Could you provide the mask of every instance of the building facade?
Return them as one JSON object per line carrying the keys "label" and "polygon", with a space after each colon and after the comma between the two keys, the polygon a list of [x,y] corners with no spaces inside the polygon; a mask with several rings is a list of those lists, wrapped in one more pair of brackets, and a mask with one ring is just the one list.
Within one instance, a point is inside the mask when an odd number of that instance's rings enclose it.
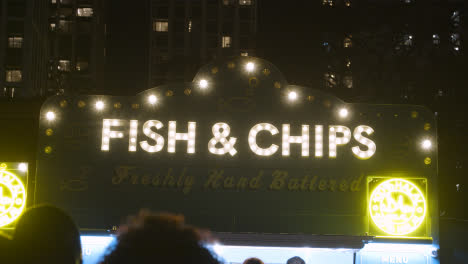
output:
{"label": "building facade", "polygon": [[149,50],[149,71],[148,86],[152,87],[161,84],[177,81],[191,81],[197,69],[202,65],[213,59],[224,56],[242,55],[246,56],[255,55],[257,24],[257,4],[255,0],[199,0],[195,1],[165,0],[151,0],[149,4],[150,27]]}
{"label": "building facade", "polygon": [[48,39],[49,44],[48,69],[48,93],[50,94],[98,92],[102,88],[106,51],[105,45],[106,31],[106,22],[104,9],[105,5],[105,1],[99,0],[51,0],[50,4],[48,26],[49,30]]}
{"label": "building facade", "polygon": [[46,17],[48,5],[46,1],[22,1],[2,0],[0,3],[0,40],[0,84],[1,89],[0,96],[3,98],[8,98],[43,95],[46,90],[46,80],[47,70],[46,61],[48,48],[46,35],[47,31],[46,25],[47,17]]}
{"label": "building facade", "polygon": [[95,0],[60,0],[38,1],[24,1],[2,0],[1,5],[1,24],[0,35],[3,40],[0,45],[0,61],[2,93],[3,98],[12,98],[19,97],[26,98],[47,96],[52,94],[75,93],[81,93],[99,90],[105,59],[105,21],[104,11],[105,1]]}

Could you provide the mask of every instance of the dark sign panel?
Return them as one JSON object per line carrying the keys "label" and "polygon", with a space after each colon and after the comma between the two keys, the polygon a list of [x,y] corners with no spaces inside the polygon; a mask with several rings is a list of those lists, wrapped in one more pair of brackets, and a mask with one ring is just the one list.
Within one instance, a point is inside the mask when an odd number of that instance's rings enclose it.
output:
{"label": "dark sign panel", "polygon": [[193,223],[223,232],[298,233],[359,235],[432,236],[431,220],[436,204],[433,195],[437,161],[435,121],[431,112],[422,107],[410,105],[382,105],[350,104],[314,89],[288,84],[278,70],[268,62],[257,58],[241,57],[230,60],[215,62],[202,68],[192,82],[156,87],[131,97],[93,96],[53,97],[43,105],[41,113],[35,203],[53,203],[67,209],[82,228],[106,228],[119,224],[124,217],[142,208],[182,213]]}

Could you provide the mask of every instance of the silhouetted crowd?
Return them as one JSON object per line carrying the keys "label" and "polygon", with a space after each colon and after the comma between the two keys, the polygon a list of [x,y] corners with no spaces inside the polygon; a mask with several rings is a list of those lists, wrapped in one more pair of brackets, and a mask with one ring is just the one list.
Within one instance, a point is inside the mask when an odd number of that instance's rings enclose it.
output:
{"label": "silhouetted crowd", "polygon": [[[210,232],[185,224],[183,216],[165,213],[154,213],[142,210],[138,215],[129,217],[127,223],[119,227],[115,243],[109,247],[99,263],[104,264],[121,264],[125,263],[146,264],[156,263],[185,264],[221,264],[222,260],[205,245],[215,242]],[[23,264],[82,264],[82,256],[80,236],[79,231],[71,217],[61,210],[52,206],[44,205],[32,208],[26,211],[17,222],[13,236],[0,235],[0,263]],[[261,259],[252,257],[245,260],[242,264],[264,264]],[[288,260],[286,264],[305,264],[304,260],[299,257],[293,257]]]}

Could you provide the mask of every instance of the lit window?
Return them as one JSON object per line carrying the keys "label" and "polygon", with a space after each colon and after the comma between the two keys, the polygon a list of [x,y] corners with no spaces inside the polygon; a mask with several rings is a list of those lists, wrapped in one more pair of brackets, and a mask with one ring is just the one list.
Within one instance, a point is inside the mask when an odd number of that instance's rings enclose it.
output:
{"label": "lit window", "polygon": [[334,6],[335,2],[335,0],[322,0],[322,5],[325,6],[330,6],[330,7]]}
{"label": "lit window", "polygon": [[351,7],[351,0],[345,0],[344,2],[346,7]]}
{"label": "lit window", "polygon": [[222,46],[223,48],[227,48],[231,47],[231,37],[229,36],[223,36],[222,39]]}
{"label": "lit window", "polygon": [[6,73],[6,81],[9,82],[21,82],[22,80],[22,71],[20,70],[7,70]]}
{"label": "lit window", "polygon": [[452,14],[450,19],[451,19],[452,24],[454,27],[458,27],[460,24],[460,12],[458,11],[454,11]]}
{"label": "lit window", "polygon": [[58,70],[60,71],[64,71],[69,72],[70,70],[70,61],[68,60],[59,60],[58,65]]}
{"label": "lit window", "polygon": [[456,33],[452,33],[451,35],[450,33],[450,43],[452,47],[455,52],[459,52],[460,50],[461,43],[460,38],[460,34]]}
{"label": "lit window", "polygon": [[353,79],[351,75],[347,75],[343,77],[343,87],[346,88],[350,89],[353,88]]}
{"label": "lit window", "polygon": [[190,32],[192,31],[192,20],[189,20],[187,28],[187,31]]}
{"label": "lit window", "polygon": [[239,5],[245,5],[243,6],[248,5],[252,5],[252,0],[239,0]]}
{"label": "lit window", "polygon": [[433,34],[432,38],[434,46],[435,45],[439,45],[440,43],[440,38],[438,34]]}
{"label": "lit window", "polygon": [[76,70],[79,71],[86,71],[88,69],[88,65],[89,66],[87,61],[78,61],[76,64]]}
{"label": "lit window", "polygon": [[241,52],[241,56],[248,56],[248,52]]}
{"label": "lit window", "polygon": [[324,74],[324,79],[326,88],[335,88],[337,84],[337,81],[336,74],[332,72],[328,72]]}
{"label": "lit window", "polygon": [[404,45],[407,46],[412,46],[413,44],[413,36],[409,34],[405,35],[404,36]]}
{"label": "lit window", "polygon": [[349,35],[345,37],[343,43],[344,48],[351,48],[352,46],[352,35]]}
{"label": "lit window", "polygon": [[158,20],[153,22],[153,31],[160,32],[168,32],[168,21],[166,20]]}
{"label": "lit window", "polygon": [[331,47],[329,43],[327,42],[323,42],[322,45],[325,51],[325,52],[329,52],[331,51]]}
{"label": "lit window", "polygon": [[93,14],[93,9],[91,8],[78,8],[77,11],[77,16],[82,17],[91,17]]}
{"label": "lit window", "polygon": [[55,0],[51,0],[52,5],[53,4],[56,4],[58,2]]}
{"label": "lit window", "polygon": [[50,23],[50,31],[55,31],[56,27],[56,24],[54,23]]}
{"label": "lit window", "polygon": [[223,5],[231,5],[233,2],[233,0],[223,0]]}
{"label": "lit window", "polygon": [[20,48],[22,47],[22,43],[23,39],[22,37],[9,37],[8,40],[8,46],[11,48]]}
{"label": "lit window", "polygon": [[5,97],[9,98],[13,98],[15,94],[15,88],[13,87],[4,87],[2,96]]}
{"label": "lit window", "polygon": [[59,30],[62,32],[69,32],[71,31],[72,23],[71,21],[64,20],[60,20],[58,26]]}

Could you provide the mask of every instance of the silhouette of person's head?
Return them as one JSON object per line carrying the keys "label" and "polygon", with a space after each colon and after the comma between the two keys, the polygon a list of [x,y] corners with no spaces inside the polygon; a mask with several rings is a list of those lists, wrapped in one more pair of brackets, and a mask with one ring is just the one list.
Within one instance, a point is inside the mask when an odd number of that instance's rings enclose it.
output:
{"label": "silhouette of person's head", "polygon": [[155,263],[186,264],[219,264],[217,258],[202,244],[209,241],[209,234],[198,229],[185,224],[183,216],[168,214],[156,214],[145,211],[141,211],[138,216],[130,218],[127,224],[119,228],[116,244],[111,246],[108,252],[101,263],[109,264],[132,263],[138,264]]}
{"label": "silhouette of person's head", "polygon": [[27,210],[20,218],[17,223],[13,241],[15,246],[17,262],[21,264],[38,263],[44,263],[53,264],[57,263],[64,264],[77,264],[81,263],[81,246],[80,237],[78,229],[70,216],[60,209],[47,205],[41,205]]}
{"label": "silhouette of person's head", "polygon": [[286,264],[305,264],[305,261],[301,258],[297,256],[296,256],[294,257],[293,257],[289,259],[288,259]]}
{"label": "silhouette of person's head", "polygon": [[253,257],[251,258],[247,258],[249,259],[244,260],[243,264],[264,264],[264,263],[261,259]]}

